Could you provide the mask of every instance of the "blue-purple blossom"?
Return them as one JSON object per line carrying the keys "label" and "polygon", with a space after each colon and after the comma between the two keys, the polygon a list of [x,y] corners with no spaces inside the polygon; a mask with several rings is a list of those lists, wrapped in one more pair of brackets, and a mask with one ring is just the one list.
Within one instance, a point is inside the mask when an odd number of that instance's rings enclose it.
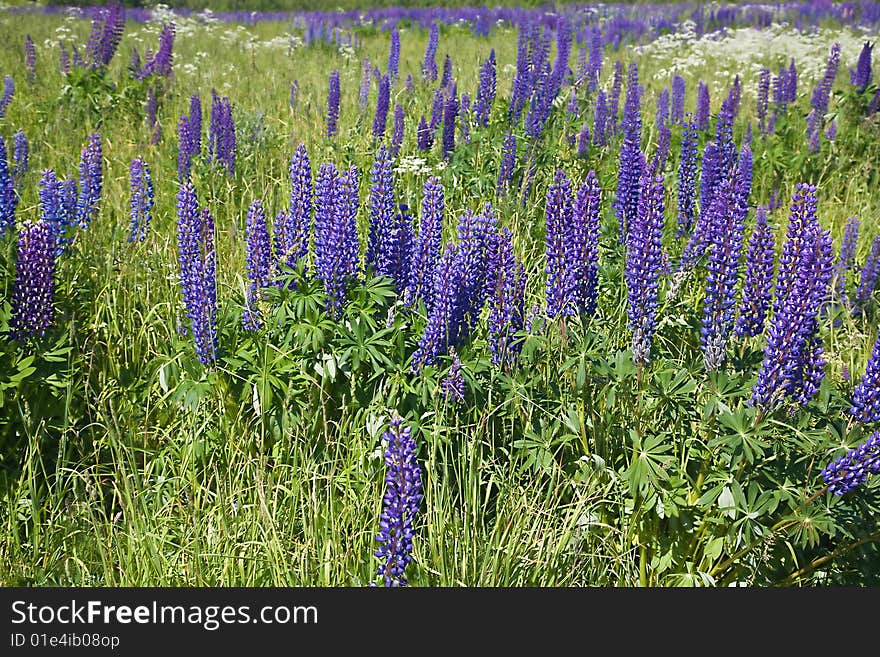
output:
{"label": "blue-purple blossom", "polygon": [[88,228],[98,211],[98,207],[101,197],[103,182],[103,169],[101,136],[96,133],[89,135],[87,145],[83,147],[79,167],[79,190],[80,194],[77,207],[77,220],[80,228]]}
{"label": "blue-purple blossom", "polygon": [[22,224],[19,232],[15,279],[11,297],[12,315],[10,321],[10,333],[12,338],[21,341],[34,337],[43,337],[55,322],[54,298],[55,290],[54,278],[56,261],[55,229],[43,218],[38,221],[25,220]]}
{"label": "blue-purple blossom", "polygon": [[566,303],[566,238],[572,222],[573,209],[571,183],[563,170],[558,169],[553,182],[548,188],[546,197],[545,216],[546,298],[546,314],[550,319],[567,312]]}
{"label": "blue-purple blossom", "polygon": [[397,103],[394,110],[393,117],[393,127],[390,145],[390,154],[392,158],[396,159],[400,152],[404,138],[405,126],[405,121],[404,110],[401,104]]}
{"label": "blue-purple blossom", "polygon": [[200,96],[197,94],[193,94],[190,99],[189,112],[189,137],[191,141],[189,150],[193,156],[200,154],[201,150],[202,120],[202,110]]}
{"label": "blue-purple blossom", "polygon": [[449,83],[452,79],[452,61],[450,55],[446,54],[445,58],[441,78],[439,86],[439,89],[445,89]]}
{"label": "blue-purple blossom", "polygon": [[388,74],[384,74],[379,81],[376,111],[372,130],[374,139],[380,142],[384,137],[386,128],[390,99],[390,87],[391,83]]}
{"label": "blue-purple blossom", "polygon": [[505,227],[493,242],[490,256],[494,261],[495,280],[490,300],[490,312],[488,321],[489,337],[489,345],[492,363],[509,372],[515,365],[522,347],[522,337],[518,334],[523,330],[525,318],[525,296],[526,276],[523,264],[517,259],[514,252],[511,232]]}
{"label": "blue-purple blossom", "polygon": [[596,146],[601,147],[605,145],[607,141],[606,129],[608,122],[606,114],[608,110],[605,94],[603,90],[598,90],[596,98],[594,116],[593,142]]}
{"label": "blue-purple blossom", "polygon": [[577,314],[592,315],[596,310],[598,291],[598,268],[600,220],[600,200],[601,192],[595,171],[590,170],[580,187],[575,198],[571,222],[568,227],[565,243],[565,314]]}
{"label": "blue-purple blossom", "polygon": [[278,273],[285,274],[295,267],[298,261],[307,256],[312,229],[312,216],[314,192],[311,163],[305,145],[301,143],[295,150],[289,166],[290,192],[288,208],[274,225],[274,243]]}
{"label": "blue-purple blossom", "polygon": [[130,216],[130,225],[129,242],[144,242],[152,217],[152,209],[154,202],[154,190],[150,167],[141,157],[137,157],[132,160],[129,169]]}
{"label": "blue-purple blossom", "polygon": [[29,146],[28,141],[23,130],[17,130],[13,136],[13,160],[12,177],[15,188],[20,192],[24,179],[24,175],[27,173],[29,165]]}
{"label": "blue-purple blossom", "polygon": [[698,83],[697,103],[696,106],[695,118],[697,130],[704,132],[709,129],[710,107],[710,96],[708,87],[701,79]]}
{"label": "blue-purple blossom", "polygon": [[516,137],[512,132],[508,132],[505,137],[502,148],[502,155],[496,187],[496,194],[500,196],[509,189],[511,183],[517,152],[517,142]]}
{"label": "blue-purple blossom", "polygon": [[638,80],[638,69],[634,62],[629,65],[627,84],[627,89],[622,126],[624,137],[619,159],[617,191],[614,200],[613,209],[619,223],[619,242],[625,243],[629,223],[634,217],[638,209],[640,193],[640,181],[642,176],[641,130],[640,98],[641,92]]}
{"label": "blue-purple blossom", "polygon": [[853,215],[846,220],[839,256],[834,271],[834,285],[835,295],[838,301],[847,304],[849,300],[847,294],[847,277],[849,270],[854,266],[860,223],[859,215]]}
{"label": "blue-purple blossom", "polygon": [[207,208],[199,211],[195,190],[191,182],[187,180],[182,183],[177,198],[178,230],[178,259],[182,293],[199,362],[205,365],[212,363],[217,357],[216,258],[213,217]]}
{"label": "blue-purple blossom", "polygon": [[4,79],[4,86],[2,96],[0,96],[0,118],[4,117],[6,109],[13,98],[15,89],[13,76],[7,74]]}
{"label": "blue-purple blossom", "polygon": [[753,337],[763,333],[767,314],[772,300],[775,259],[775,239],[772,227],[768,224],[766,208],[760,205],[756,212],[756,223],[749,242],[746,260],[746,272],[735,330],[737,337]]}
{"label": "blue-purple blossom", "polygon": [[696,220],[696,197],[698,142],[698,135],[696,123],[689,116],[684,122],[681,140],[678,176],[677,217],[677,236],[689,235]]}
{"label": "blue-purple blossom", "polygon": [[381,145],[372,165],[369,199],[369,209],[370,213],[368,242],[365,259],[367,267],[371,267],[374,274],[394,278],[398,261],[399,237],[395,220],[394,178],[392,168],[392,159],[385,145]]}
{"label": "blue-purple blossom", "polygon": [[464,401],[465,393],[465,382],[462,374],[460,358],[457,353],[453,349],[452,356],[452,362],[447,374],[440,382],[440,390],[446,400],[455,403],[460,403]]}
{"label": "blue-purple blossom", "polygon": [[263,322],[261,310],[259,306],[262,292],[271,282],[270,275],[272,254],[270,237],[264,209],[260,200],[256,198],[251,204],[246,219],[246,232],[247,236],[246,255],[246,269],[248,281],[248,287],[245,298],[245,305],[242,317],[243,328],[248,331],[258,331]]}
{"label": "blue-purple blossom", "polygon": [[769,69],[763,67],[759,74],[756,115],[757,113],[759,131],[763,134],[768,133],[767,115],[769,104],[770,79],[771,75]]}
{"label": "blue-purple blossom", "polygon": [[362,112],[366,110],[368,105],[371,82],[372,65],[369,59],[365,57],[362,63],[362,71],[358,96],[358,106],[360,111]]}
{"label": "blue-purple blossom", "polygon": [[474,109],[474,118],[476,125],[483,127],[487,127],[491,111],[495,99],[496,91],[496,67],[495,52],[493,48],[481,68],[479,76],[479,84]]}
{"label": "blue-purple blossom", "polygon": [[324,284],[328,309],[336,318],[340,317],[346,299],[349,286],[358,274],[359,250],[357,229],[358,185],[357,171],[353,168],[340,174],[333,163],[324,163],[319,167],[316,183],[315,243],[315,268],[317,276]]}
{"label": "blue-purple blossom", "polygon": [[872,423],[880,420],[880,333],[878,333],[865,372],[854,390],[852,404],[849,412],[855,420],[864,423]]}
{"label": "blue-purple blossom", "polygon": [[442,154],[444,159],[449,159],[455,147],[455,128],[459,110],[459,102],[455,83],[453,81],[448,96],[444,102],[443,115],[443,133]]}
{"label": "blue-purple blossom", "polygon": [[591,137],[588,124],[584,124],[581,129],[577,137],[577,155],[581,158],[586,158],[588,154],[590,141]]}
{"label": "blue-purple blossom", "polygon": [[752,180],[752,152],[746,144],[742,150],[735,171],[727,174],[720,184],[709,212],[711,222],[707,236],[708,259],[703,308],[703,317],[700,343],[706,368],[711,371],[720,369],[726,359],[727,344],[734,328],[737,284],[739,277],[745,219]]}
{"label": "blue-purple blossom", "polygon": [[419,340],[417,348],[413,354],[411,367],[413,372],[419,373],[425,365],[433,365],[439,356],[456,343],[463,319],[463,298],[464,262],[459,248],[453,243],[448,242],[435,268],[432,281],[433,289],[432,295],[433,301],[423,333]]}
{"label": "blue-purple blossom", "polygon": [[[236,132],[230,99],[225,96],[221,97],[212,89],[212,102],[209,129],[209,140],[208,151],[209,159],[220,164],[230,176],[234,174],[236,155]],[[195,139],[190,133],[189,138],[191,140],[189,148],[191,153],[195,154]]]}
{"label": "blue-purple blossom", "polygon": [[873,239],[867,258],[860,272],[860,279],[853,300],[853,314],[860,314],[871,298],[876,287],[877,278],[880,273],[880,234]]}
{"label": "blue-purple blossom", "polygon": [[102,9],[96,9],[93,14],[91,30],[86,50],[86,63],[93,68],[106,67],[116,52],[125,28],[125,11],[123,6],[117,2]]}
{"label": "blue-purple blossom", "polygon": [[662,177],[647,169],[642,176],[638,208],[626,235],[626,254],[625,277],[628,299],[629,328],[633,331],[632,348],[634,362],[640,367],[649,361],[652,342],[657,323],[657,312],[659,305],[659,282],[662,266],[662,235],[664,220],[664,194]]}
{"label": "blue-purple blossom", "polygon": [[801,405],[808,403],[815,393],[824,374],[824,361],[818,322],[819,313],[827,302],[833,269],[833,251],[830,233],[822,229],[816,216],[817,204],[814,186],[800,182],[793,196],[787,238],[781,255],[777,277],[773,312],[763,359],[752,393],[750,403],[763,411],[772,411],[786,399]]}
{"label": "blue-purple blossom", "polygon": [[381,562],[377,573],[385,587],[398,587],[407,585],[405,571],[412,558],[413,521],[418,512],[422,496],[421,470],[417,458],[417,446],[408,426],[403,425],[402,419],[397,415],[391,422],[390,430],[382,435],[387,444],[384,457],[386,469],[383,509],[379,523],[380,530],[376,538],[380,546],[374,554]]}
{"label": "blue-purple blossom", "polygon": [[390,40],[389,55],[387,67],[387,75],[389,80],[389,84],[392,85],[397,81],[399,74],[400,52],[400,35],[397,26],[394,26],[390,33]]}
{"label": "blue-purple blossom", "polygon": [[822,470],[821,475],[828,488],[829,492],[837,496],[842,496],[852,491],[865,482],[870,474],[880,474],[880,432],[875,432],[855,448],[851,449],[844,455],[836,459]]}
{"label": "blue-purple blossom", "polygon": [[442,227],[445,208],[444,189],[438,178],[430,177],[425,181],[421,206],[418,235],[411,253],[408,282],[404,297],[405,304],[412,305],[420,298],[424,300],[428,310],[432,310],[434,293],[434,275],[442,244]]}
{"label": "blue-purple blossom", "polygon": [[873,44],[869,42],[865,42],[859,56],[856,69],[854,70],[850,69],[851,83],[861,92],[865,90],[872,82],[872,54]]}
{"label": "blue-purple blossom", "polygon": [[840,43],[833,43],[824,75],[814,89],[811,98],[810,104],[819,116],[827,112],[829,100],[830,92],[837,74],[841,51]]}
{"label": "blue-purple blossom", "polygon": [[5,231],[11,229],[15,224],[14,218],[15,212],[18,202],[18,196],[15,189],[13,176],[10,173],[6,145],[4,140],[0,137],[0,238],[4,235]]}
{"label": "blue-purple blossom", "polygon": [[684,78],[677,73],[673,76],[672,83],[670,121],[674,124],[681,124],[685,117],[685,106],[686,84]]}
{"label": "blue-purple blossom", "polygon": [[193,142],[191,135],[190,121],[187,115],[181,115],[178,125],[178,159],[177,163],[178,179],[181,182],[190,179],[193,154],[190,149],[191,149]]}
{"label": "blue-purple blossom", "polygon": [[424,151],[428,150],[432,147],[434,139],[434,133],[425,119],[424,114],[420,118],[417,128],[417,148]]}
{"label": "blue-purple blossom", "polygon": [[327,109],[326,131],[327,137],[333,137],[337,132],[340,102],[340,78],[338,70],[334,69],[329,78],[329,85]]}
{"label": "blue-purple blossom", "polygon": [[422,75],[424,80],[433,82],[437,79],[438,71],[436,60],[436,56],[439,40],[439,27],[436,21],[431,23],[428,41],[422,64]]}

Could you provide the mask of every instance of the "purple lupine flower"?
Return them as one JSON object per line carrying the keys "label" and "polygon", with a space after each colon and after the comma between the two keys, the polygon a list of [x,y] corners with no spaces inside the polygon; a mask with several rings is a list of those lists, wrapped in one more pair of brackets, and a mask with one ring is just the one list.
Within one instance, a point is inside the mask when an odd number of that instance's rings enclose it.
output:
{"label": "purple lupine flower", "polygon": [[436,60],[436,56],[439,40],[439,27],[437,22],[433,22],[430,27],[429,36],[422,64],[422,75],[424,80],[433,82],[437,80],[438,70]]}
{"label": "purple lupine flower", "polygon": [[880,333],[878,333],[865,372],[854,390],[852,404],[848,412],[856,421],[864,423],[872,423],[880,420]]}
{"label": "purple lupine flower", "polygon": [[662,172],[665,167],[669,152],[671,143],[671,130],[668,124],[660,124],[658,130],[658,138],[654,160],[652,166],[655,171]]}
{"label": "purple lupine flower", "polygon": [[408,74],[405,83],[405,88],[408,95],[413,96],[415,92],[415,86],[412,74]]}
{"label": "purple lupine flower", "polygon": [[6,75],[4,79],[4,86],[2,96],[0,96],[0,118],[2,118],[5,114],[6,109],[11,101],[15,90],[13,77],[10,75]]}
{"label": "purple lupine flower", "polygon": [[[871,100],[866,111],[866,116],[871,116],[877,112],[880,107],[880,88],[878,88]],[[2,111],[0,111],[0,116],[2,116]]]}
{"label": "purple lupine flower", "polygon": [[458,354],[453,349],[452,354],[452,362],[447,374],[440,382],[440,390],[446,400],[455,403],[460,403],[464,401],[465,393],[465,382],[461,370],[461,363]]}
{"label": "purple lupine flower", "polygon": [[787,90],[787,81],[788,71],[787,67],[782,66],[777,75],[773,77],[771,86],[772,90],[772,100],[774,107],[774,113],[776,110],[785,111],[788,101]]}
{"label": "purple lupine flower", "polygon": [[444,93],[445,87],[438,87],[433,94],[432,107],[429,124],[428,124],[431,131],[431,135],[432,142],[435,133],[442,121],[446,97]]}
{"label": "purple lupine flower", "polygon": [[64,75],[68,75],[70,70],[70,57],[67,49],[63,42],[59,42],[59,64],[60,72]]}
{"label": "purple lupine flower", "polygon": [[100,134],[94,133],[88,136],[88,143],[82,150],[79,168],[79,184],[80,194],[77,209],[77,220],[80,228],[88,228],[98,211],[98,205],[100,201],[103,183],[102,156],[102,147]]}
{"label": "purple lupine flower", "polygon": [[202,119],[202,110],[200,96],[197,94],[193,94],[190,99],[189,112],[189,137],[191,141],[189,148],[190,154],[193,156],[199,155],[201,151]]}
{"label": "purple lupine flower", "polygon": [[837,130],[837,120],[832,120],[826,128],[825,135],[828,140],[833,142],[836,138]]}
{"label": "purple lupine flower", "polygon": [[392,158],[396,159],[400,152],[404,138],[405,124],[404,110],[401,104],[397,103],[394,110],[393,117],[393,129],[390,147],[390,154]]}
{"label": "purple lupine flower", "polygon": [[29,33],[25,37],[25,62],[26,64],[28,81],[32,83],[35,79],[36,51],[34,43]]}
{"label": "purple lupine flower", "polygon": [[821,228],[816,217],[816,204],[815,187],[801,182],[793,196],[787,239],[781,256],[772,315],[762,364],[749,402],[763,411],[774,410],[786,397],[804,406],[815,393],[824,374],[821,340],[818,334],[818,315],[827,301],[833,266],[833,251],[830,233]]}
{"label": "purple lupine flower", "polygon": [[824,115],[828,109],[829,98],[832,87],[837,74],[841,51],[839,43],[834,43],[832,47],[823,77],[814,89],[811,98],[810,105],[819,116]]}
{"label": "purple lupine flower", "polygon": [[496,93],[496,62],[494,49],[492,49],[489,55],[481,67],[479,77],[479,84],[475,104],[474,113],[475,123],[480,126],[487,128]]}
{"label": "purple lupine flower", "polygon": [[497,194],[500,196],[509,189],[516,159],[517,149],[517,141],[515,135],[509,130],[505,137],[502,148],[502,155],[496,187]]}
{"label": "purple lupine flower", "polygon": [[599,90],[596,97],[594,121],[593,136],[593,142],[596,146],[601,147],[605,145],[606,141],[606,129],[608,121],[606,114],[607,110],[606,97],[604,91]]}
{"label": "purple lupine flower", "polygon": [[603,53],[603,47],[602,34],[599,29],[594,28],[591,32],[589,47],[589,59],[587,65],[587,92],[592,93],[598,86],[601,76]]}
{"label": "purple lupine flower", "polygon": [[433,278],[442,245],[442,232],[443,216],[445,208],[444,189],[438,178],[432,176],[425,182],[421,207],[418,236],[414,244],[411,255],[407,287],[404,296],[404,302],[408,305],[412,305],[420,298],[424,299],[428,311],[432,310],[434,289]]}
{"label": "purple lupine flower", "polygon": [[150,56],[149,51],[147,53],[147,61],[143,68],[137,73],[137,79],[143,79],[153,74],[165,77],[170,77],[172,73],[173,59],[173,48],[176,32],[176,25],[172,22],[164,24],[160,36],[160,44],[158,49],[154,55]]}
{"label": "purple lupine flower", "polygon": [[806,127],[809,151],[814,154],[818,153],[820,148],[820,133],[822,118],[820,114],[814,109],[813,109],[808,116],[806,122]]}
{"label": "purple lupine flower", "polygon": [[847,274],[854,264],[857,246],[860,223],[859,215],[854,215],[846,220],[839,256],[834,271],[834,290],[838,301],[848,305],[847,284]]}
{"label": "purple lupine flower", "polygon": [[44,169],[41,174],[39,185],[39,203],[41,220],[51,229],[55,240],[56,248],[56,254],[60,255],[62,231],[61,220],[62,222],[61,193],[59,182],[53,169]]}
{"label": "purple lupine flower", "polygon": [[424,115],[421,115],[417,128],[417,146],[419,150],[430,150],[433,144],[434,138],[434,134],[430,127],[426,121]]}
{"label": "purple lupine flower", "polygon": [[674,124],[681,124],[685,117],[685,104],[686,86],[684,78],[677,73],[672,78],[671,110],[670,121]]}
{"label": "purple lupine flower", "polygon": [[695,115],[697,130],[704,132],[709,129],[710,105],[710,96],[708,87],[701,79],[698,84],[696,111]]}
{"label": "purple lupine flower", "polygon": [[338,70],[334,69],[329,78],[328,104],[326,126],[327,126],[326,133],[328,137],[333,137],[337,132],[337,126],[339,114],[340,98],[340,76]]}
{"label": "purple lupine flower", "polygon": [[245,298],[245,306],[242,318],[243,328],[248,331],[257,331],[262,325],[262,315],[259,306],[262,289],[270,285],[271,249],[271,242],[264,209],[260,200],[256,199],[251,203],[246,219],[247,246],[246,251],[246,267],[248,282],[248,287]]}
{"label": "purple lupine flower", "polygon": [[178,176],[178,180],[182,182],[190,179],[192,164],[192,154],[190,150],[193,143],[189,118],[185,114],[180,117],[178,124],[178,159],[177,164]]}
{"label": "purple lupine flower", "polygon": [[668,89],[664,88],[658,95],[656,102],[655,124],[657,126],[669,123],[670,108],[670,95]]}
{"label": "purple lupine flower", "polygon": [[395,277],[399,245],[395,222],[394,180],[392,168],[392,159],[384,143],[379,149],[373,163],[371,172],[369,237],[365,259],[367,266],[372,268],[374,275],[387,276],[391,278]]}
{"label": "purple lupine flower", "polygon": [[565,241],[565,291],[564,314],[577,314],[592,315],[596,310],[598,290],[598,253],[600,222],[600,187],[595,171],[590,170],[579,189],[574,202],[573,210]]}
{"label": "purple lupine flower", "polygon": [[378,87],[378,93],[376,111],[373,126],[373,135],[375,140],[379,141],[383,139],[385,134],[390,98],[390,87],[391,83],[388,74],[384,74],[380,79]]}
{"label": "purple lupine flower", "polygon": [[622,90],[623,78],[623,62],[618,59],[615,63],[612,81],[611,95],[610,95],[607,106],[606,118],[607,124],[610,128],[605,130],[604,134],[609,135],[617,133],[617,125],[619,105],[619,101]]}
{"label": "purple lupine flower", "polygon": [[459,218],[457,232],[462,271],[461,298],[460,308],[462,321],[454,337],[455,342],[464,340],[475,326],[485,303],[495,283],[494,261],[489,258],[492,249],[492,245],[497,237],[497,218],[490,203],[486,202],[482,213],[474,213],[467,209]]}
{"label": "purple lupine flower", "polygon": [[459,119],[459,124],[463,140],[465,144],[469,144],[471,142],[470,135],[471,111],[471,104],[469,95],[466,93],[462,93],[460,100]]}
{"label": "purple lupine flower", "polygon": [[424,366],[434,364],[439,356],[456,342],[463,319],[463,299],[462,290],[464,275],[464,262],[459,249],[454,243],[448,242],[435,268],[432,281],[433,289],[432,294],[433,302],[430,309],[424,331],[412,356],[412,372],[419,373]]}
{"label": "purple lupine flower", "polygon": [[548,187],[545,210],[546,226],[545,232],[546,278],[546,315],[551,319],[561,314],[569,314],[570,309],[566,307],[567,293],[566,243],[569,230],[572,224],[573,212],[571,183],[563,170],[557,169],[553,183]]}
{"label": "purple lupine flower", "polygon": [[866,481],[869,475],[880,473],[880,432],[875,432],[855,448],[851,449],[844,455],[836,459],[821,471],[821,475],[831,494],[838,496],[842,496],[854,490]]}
{"label": "purple lupine flower", "polygon": [[570,88],[569,102],[566,107],[566,111],[570,119],[576,120],[578,115],[579,106],[574,86]]}
{"label": "purple lupine flower", "polygon": [[43,218],[38,221],[25,220],[19,231],[15,281],[11,297],[12,314],[10,321],[10,334],[13,339],[23,341],[29,338],[42,338],[51,328],[55,320],[54,296],[55,292],[54,278],[56,262],[55,229]]}
{"label": "purple lupine flower", "polygon": [[871,298],[876,286],[877,279],[880,272],[880,234],[873,239],[869,253],[861,270],[859,282],[854,297],[852,305],[854,314],[860,314]]}
{"label": "purple lupine flower", "polygon": [[511,232],[505,227],[493,244],[493,252],[490,256],[496,261],[494,267],[496,274],[490,302],[489,329],[489,344],[492,363],[509,372],[516,365],[522,346],[522,338],[517,335],[524,328],[525,312],[525,296],[526,276],[523,264],[515,257]]}
{"label": "purple lupine flower", "polygon": [[752,154],[747,143],[743,148],[735,171],[725,176],[713,198],[713,203],[709,211],[711,222],[707,236],[708,258],[702,321],[701,344],[706,369],[712,371],[720,369],[726,359],[727,345],[735,324],[736,293],[741,259],[745,216],[747,212],[752,176]]}
{"label": "purple lupine flower", "polygon": [[59,215],[60,213],[59,228],[56,242],[58,246],[55,253],[60,256],[67,244],[71,244],[73,240],[73,232],[76,226],[76,217],[78,194],[78,187],[76,177],[69,175],[59,183],[58,191],[60,202]]}
{"label": "purple lupine flower", "polygon": [[28,170],[29,166],[29,146],[28,141],[23,130],[17,130],[13,136],[13,160],[12,177],[15,188],[20,192],[22,186],[24,181],[24,177]]}
{"label": "purple lupine flower", "polygon": [[369,94],[371,83],[371,78],[372,66],[369,58],[365,57],[362,63],[362,72],[359,89],[358,98],[358,106],[360,111],[364,112],[367,108],[369,101]]}
{"label": "purple lupine flower", "polygon": [[381,562],[377,574],[386,587],[399,587],[407,585],[405,571],[412,558],[413,520],[418,512],[422,497],[421,469],[417,459],[417,446],[408,426],[404,426],[401,417],[395,416],[391,421],[390,429],[382,437],[387,443],[384,458],[386,467],[385,486],[382,515],[379,522],[380,530],[375,540],[381,545],[374,554]]}
{"label": "purple lupine flower", "polygon": [[767,313],[772,299],[775,258],[775,239],[772,227],[768,224],[766,208],[760,205],[756,212],[756,224],[750,239],[746,259],[746,270],[738,316],[734,332],[739,337],[753,337],[763,333]]}
{"label": "purple lupine flower", "polygon": [[306,147],[301,143],[296,149],[291,159],[289,168],[290,186],[289,208],[274,225],[274,241],[277,270],[283,274],[295,267],[297,262],[307,256],[312,228],[312,215],[314,191],[311,165]]}
{"label": "purple lupine flower", "polygon": [[0,137],[0,238],[4,235],[6,231],[12,229],[15,223],[14,215],[18,202],[18,196],[15,190],[14,179],[9,170],[7,151],[5,140]]}
{"label": "purple lupine flower", "polygon": [[632,224],[626,235],[626,255],[625,276],[628,298],[629,328],[633,331],[632,348],[634,361],[640,368],[649,361],[652,341],[657,322],[657,311],[659,304],[659,280],[662,267],[662,234],[664,222],[664,197],[662,176],[657,175],[646,167],[640,185],[638,211],[632,218]]}
{"label": "purple lupine flower", "polygon": [[448,85],[452,79],[452,61],[450,55],[447,54],[445,57],[443,69],[441,78],[439,86],[440,89],[445,89]]}
{"label": "purple lupine flower", "polygon": [[769,104],[770,72],[768,68],[762,68],[759,73],[759,77],[757,99],[757,109],[758,127],[762,134],[768,133],[767,114]]}
{"label": "purple lupine flower", "polygon": [[627,84],[627,89],[622,126],[624,133],[624,140],[620,151],[617,190],[613,205],[614,213],[619,223],[619,240],[621,244],[625,243],[629,222],[633,220],[638,208],[640,192],[639,186],[642,174],[641,163],[642,156],[640,143],[641,137],[640,93],[637,64],[634,62],[629,65]]}
{"label": "purple lupine flower", "polygon": [[577,139],[577,155],[581,158],[586,158],[588,154],[590,141],[590,133],[588,125],[584,123],[579,133]]}
{"label": "purple lupine flower", "polygon": [[716,188],[723,176],[720,160],[721,152],[714,142],[710,141],[706,145],[703,153],[700,186],[700,209],[695,222],[693,232],[680,257],[678,267],[679,271],[688,271],[705,252],[707,235],[711,225],[711,221],[709,212]]}
{"label": "purple lupine flower", "polygon": [[346,171],[340,175],[334,163],[324,163],[319,167],[316,183],[315,244],[315,267],[317,275],[324,283],[328,309],[335,317],[339,318],[346,298],[350,281],[357,276],[358,258],[358,249],[356,215],[357,207],[357,176],[355,171]]}
{"label": "purple lupine flower", "polygon": [[798,74],[794,58],[791,58],[788,73],[786,79],[787,83],[786,98],[791,103],[796,102],[797,98]]}
{"label": "purple lupine flower", "polygon": [[860,92],[864,91],[872,81],[872,53],[873,45],[869,42],[865,42],[859,56],[857,66],[855,70],[850,69],[851,84],[857,87]]}
{"label": "purple lupine flower", "polygon": [[449,159],[455,147],[455,131],[456,121],[459,110],[459,104],[456,86],[453,81],[449,94],[445,101],[443,111],[443,147],[442,154],[444,159]]}
{"label": "purple lupine flower", "polygon": [[[229,98],[225,96],[221,97],[212,88],[212,98],[211,113],[208,134],[208,155],[210,160],[219,163],[225,170],[228,175],[233,175],[235,166],[236,146],[236,135],[231,103]],[[189,132],[192,128],[191,123],[187,134],[189,155],[193,156],[196,140]]]}
{"label": "purple lupine flower", "polygon": [[678,177],[678,192],[677,203],[678,207],[677,222],[678,227],[677,232],[678,237],[690,234],[696,219],[696,186],[698,135],[695,121],[689,115],[683,123],[684,126],[681,139],[681,147]]}
{"label": "purple lupine flower", "polygon": [[289,96],[289,105],[292,110],[298,105],[299,85],[298,80],[295,79],[291,82]]}
{"label": "purple lupine flower", "polygon": [[394,26],[390,33],[390,42],[389,55],[387,69],[387,74],[389,81],[389,85],[393,85],[397,81],[399,74],[400,52],[400,36],[397,26]]}
{"label": "purple lupine flower", "polygon": [[210,211],[205,207],[200,213],[195,191],[191,182],[187,180],[182,183],[178,195],[178,258],[182,291],[199,362],[205,365],[212,363],[217,355],[216,263],[216,253],[214,245],[214,222]]}
{"label": "purple lupine flower", "polygon": [[129,170],[130,209],[130,227],[129,242],[141,242],[145,241],[148,228],[152,218],[152,209],[154,202],[154,189],[149,165],[141,157],[137,157],[132,160]]}
{"label": "purple lupine flower", "polygon": [[93,15],[91,31],[87,47],[88,64],[94,67],[104,67],[108,65],[116,51],[123,35],[125,24],[125,11],[122,4],[113,4],[102,10],[97,10]]}

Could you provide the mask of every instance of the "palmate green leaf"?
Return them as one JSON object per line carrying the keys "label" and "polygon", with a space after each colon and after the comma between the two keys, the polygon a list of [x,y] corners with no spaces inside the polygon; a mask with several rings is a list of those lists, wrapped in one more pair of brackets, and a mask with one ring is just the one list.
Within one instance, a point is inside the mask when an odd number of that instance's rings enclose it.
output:
{"label": "palmate green leaf", "polygon": [[626,480],[631,491],[639,491],[643,493],[649,489],[656,490],[660,489],[660,484],[668,478],[668,470],[675,458],[668,453],[672,450],[671,437],[664,433],[650,435],[644,438],[640,438],[635,430],[630,430],[630,438],[633,443],[634,456],[623,476]]}

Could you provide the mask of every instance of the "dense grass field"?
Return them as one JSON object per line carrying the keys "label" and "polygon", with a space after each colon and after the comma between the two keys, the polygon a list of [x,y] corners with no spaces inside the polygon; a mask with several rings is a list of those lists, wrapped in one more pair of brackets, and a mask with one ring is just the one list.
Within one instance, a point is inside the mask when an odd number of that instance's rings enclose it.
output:
{"label": "dense grass field", "polygon": [[[0,73],[14,84],[0,118],[9,171],[0,170],[0,210],[14,217],[0,236],[0,579],[2,585],[167,586],[364,586],[383,582],[378,537],[385,507],[388,437],[398,415],[414,441],[422,498],[413,498],[411,562],[402,562],[410,586],[871,586],[880,582],[878,442],[880,388],[876,280],[880,261],[880,122],[870,49],[880,31],[880,3],[618,5],[296,14],[176,13],[164,6],[127,11],[122,37],[88,46],[94,24],[103,29],[107,10],[1,7]],[[303,145],[317,184],[307,253],[295,262],[259,250],[253,202],[259,201],[276,240],[291,202],[290,158]],[[101,187],[90,221],[67,227],[53,213],[46,170],[87,189],[86,145],[99,134]],[[53,225],[53,320],[41,336],[29,318],[28,229]],[[212,216],[216,277],[181,270],[186,229],[184,186]],[[427,212],[423,200],[428,179],[443,187],[442,235],[422,276],[436,301],[404,292],[421,265],[409,258]],[[341,303],[329,304],[327,255],[346,240],[330,224],[356,208],[357,262],[341,279]],[[155,195],[143,240],[130,240],[133,159],[149,166]],[[181,172],[181,116],[191,122],[193,94],[201,99],[201,148]],[[319,168],[358,171],[358,199],[321,192]],[[769,310],[751,337],[732,330],[750,302],[763,295]],[[375,118],[397,31],[399,75],[388,76],[387,125],[378,137]],[[174,26],[171,69],[144,70],[170,24]],[[228,98],[236,142],[212,149],[225,125],[211,96]],[[333,71],[339,74],[339,127],[328,137],[328,92]],[[394,246],[405,268],[380,276],[374,249]],[[755,227],[766,218],[772,262],[763,280]],[[400,149],[390,160],[394,192],[374,174],[381,146]],[[420,148],[417,126],[441,102],[430,148]],[[858,446],[844,486],[824,468]],[[432,24],[437,24],[436,77],[422,73]],[[435,359],[413,359],[434,327],[439,344]],[[684,125],[700,112],[698,85],[709,91],[706,125]],[[584,304],[554,310],[557,297],[584,288]],[[389,228],[397,209],[376,210],[390,195],[412,215]],[[216,349],[197,350],[193,329],[216,332]],[[479,80],[491,52],[495,59],[494,93]],[[574,199],[591,181],[598,215]],[[499,174],[511,134],[518,144],[507,177]],[[28,143],[27,169],[14,159],[20,131]],[[404,117],[402,142],[393,137],[396,106]],[[693,222],[681,219],[685,197],[693,197]],[[485,125],[475,108],[487,97]],[[409,557],[406,540],[390,549]]]}

